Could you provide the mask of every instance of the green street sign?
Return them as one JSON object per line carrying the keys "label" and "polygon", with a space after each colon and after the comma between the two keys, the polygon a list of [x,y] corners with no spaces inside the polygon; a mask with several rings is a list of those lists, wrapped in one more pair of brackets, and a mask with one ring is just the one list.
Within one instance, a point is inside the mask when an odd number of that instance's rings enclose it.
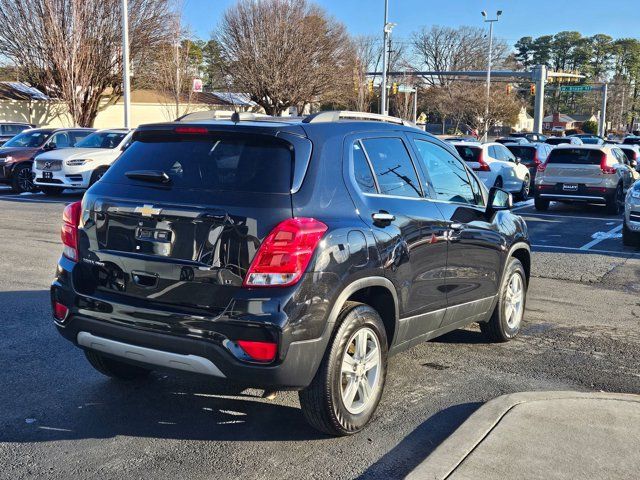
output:
{"label": "green street sign", "polygon": [[592,86],[588,85],[570,85],[566,86],[560,86],[560,91],[563,92],[589,92],[592,90]]}

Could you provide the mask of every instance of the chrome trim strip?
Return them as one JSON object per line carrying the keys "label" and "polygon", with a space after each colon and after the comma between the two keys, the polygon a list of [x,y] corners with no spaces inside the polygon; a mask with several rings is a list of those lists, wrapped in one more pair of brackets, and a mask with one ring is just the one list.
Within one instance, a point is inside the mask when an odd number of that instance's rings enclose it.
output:
{"label": "chrome trim strip", "polygon": [[593,200],[606,201],[606,197],[594,196],[573,195],[555,194],[539,194],[540,197],[551,198],[558,198],[562,199],[562,198],[582,200]]}
{"label": "chrome trim strip", "polygon": [[226,376],[209,360],[199,356],[179,354],[132,345],[100,337],[95,336],[87,332],[82,331],[78,333],[77,340],[78,344],[87,348],[112,355],[118,357],[161,367],[199,373],[224,378]]}

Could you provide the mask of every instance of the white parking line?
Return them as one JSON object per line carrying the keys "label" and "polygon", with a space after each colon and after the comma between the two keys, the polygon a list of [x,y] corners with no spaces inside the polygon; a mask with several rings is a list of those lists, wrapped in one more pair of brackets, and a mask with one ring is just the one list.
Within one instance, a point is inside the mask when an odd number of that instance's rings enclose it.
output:
{"label": "white parking line", "polygon": [[621,224],[616,227],[602,234],[598,235],[594,234],[595,238],[590,242],[580,247],[580,250],[590,250],[594,246],[601,242],[610,238],[615,234],[621,231],[624,226]]}
{"label": "white parking line", "polygon": [[555,249],[587,253],[619,254],[623,254],[632,256],[636,256],[640,255],[638,252],[617,251],[594,249],[585,250],[581,248],[561,246],[549,245],[532,244],[532,247],[536,248],[551,249]]}

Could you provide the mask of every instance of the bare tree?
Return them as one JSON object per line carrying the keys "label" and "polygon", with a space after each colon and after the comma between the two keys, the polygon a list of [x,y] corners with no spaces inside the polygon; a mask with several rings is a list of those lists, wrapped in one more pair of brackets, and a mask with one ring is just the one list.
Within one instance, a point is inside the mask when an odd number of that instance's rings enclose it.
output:
{"label": "bare tree", "polygon": [[[418,70],[439,71],[478,70],[487,68],[488,38],[484,29],[472,27],[461,27],[457,28],[434,26],[429,29],[425,28],[413,34],[412,43]],[[494,66],[500,66],[509,53],[509,46],[504,40],[494,38],[492,54]],[[440,75],[425,76],[426,81],[432,85],[449,85],[454,78]]]}
{"label": "bare tree", "polygon": [[235,86],[250,94],[252,99],[263,107],[268,114],[279,115],[288,107],[321,101],[336,90],[336,85],[342,82],[351,85],[353,72],[353,50],[352,43],[343,25],[328,17],[321,8],[304,0],[240,0],[237,4],[226,11],[221,24],[219,39],[224,59]]}
{"label": "bare tree", "polygon": [[[97,114],[102,99],[107,91],[117,95],[121,89],[121,13],[119,0],[0,0],[0,54],[12,61],[21,73],[21,78],[43,89],[50,95],[58,97],[66,103],[74,123],[81,126],[91,126]],[[132,64],[144,64],[147,56],[165,37],[165,24],[169,13],[168,0],[131,0],[129,12]]]}

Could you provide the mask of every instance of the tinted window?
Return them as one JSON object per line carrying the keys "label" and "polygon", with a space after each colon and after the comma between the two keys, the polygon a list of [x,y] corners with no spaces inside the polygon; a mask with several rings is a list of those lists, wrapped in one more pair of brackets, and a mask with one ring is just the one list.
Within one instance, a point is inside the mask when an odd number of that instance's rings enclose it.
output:
{"label": "tinted window", "polygon": [[408,153],[401,139],[397,138],[377,138],[363,140],[364,146],[375,172],[381,194],[411,197],[421,197],[420,188],[416,173]]}
{"label": "tinted window", "polygon": [[637,155],[636,151],[631,148],[621,148],[621,149],[625,155],[629,160],[635,160],[637,159]]}
{"label": "tinted window", "polygon": [[290,192],[293,163],[292,150],[288,144],[276,139],[254,136],[226,135],[209,135],[198,140],[176,136],[156,137],[152,134],[147,136],[139,135],[110,168],[103,178],[105,182],[128,183],[136,183],[140,181],[127,178],[125,173],[134,170],[153,170],[165,172],[171,179],[170,186],[174,188],[207,189],[223,191],[257,192],[268,193],[286,193]]}
{"label": "tinted window", "polygon": [[478,162],[481,154],[481,149],[477,147],[472,147],[460,145],[455,146],[458,153],[462,159],[468,162]]}
{"label": "tinted window", "polygon": [[353,157],[354,177],[361,191],[365,193],[376,193],[376,188],[373,175],[363,150],[360,144],[358,143],[353,145]]}
{"label": "tinted window", "polygon": [[1,125],[2,130],[2,134],[7,135],[15,135],[21,132],[26,129],[30,128],[29,126],[21,125],[8,124],[6,125]]}
{"label": "tinted window", "polygon": [[623,144],[640,144],[640,137],[628,137],[624,139]]}
{"label": "tinted window", "polygon": [[599,165],[604,154],[598,150],[575,148],[563,148],[561,149],[556,149],[552,150],[548,158],[547,163],[581,164],[586,165]]}
{"label": "tinted window", "polygon": [[20,134],[14,137],[6,143],[5,142],[4,147],[29,147],[36,148],[42,146],[46,140],[50,137],[51,133],[50,131],[28,131]]}
{"label": "tinted window", "polygon": [[476,197],[473,192],[466,169],[461,162],[448,152],[442,148],[429,142],[416,139],[415,143],[426,171],[429,177],[429,185],[436,195],[439,200],[449,201],[461,203],[476,204]]}
{"label": "tinted window", "polygon": [[514,146],[508,146],[507,148],[517,157],[521,158],[522,162],[528,162],[533,161],[535,154],[536,150],[534,147]]}
{"label": "tinted window", "polygon": [[553,145],[567,144],[571,143],[571,139],[567,138],[550,138],[546,140],[546,143]]}

